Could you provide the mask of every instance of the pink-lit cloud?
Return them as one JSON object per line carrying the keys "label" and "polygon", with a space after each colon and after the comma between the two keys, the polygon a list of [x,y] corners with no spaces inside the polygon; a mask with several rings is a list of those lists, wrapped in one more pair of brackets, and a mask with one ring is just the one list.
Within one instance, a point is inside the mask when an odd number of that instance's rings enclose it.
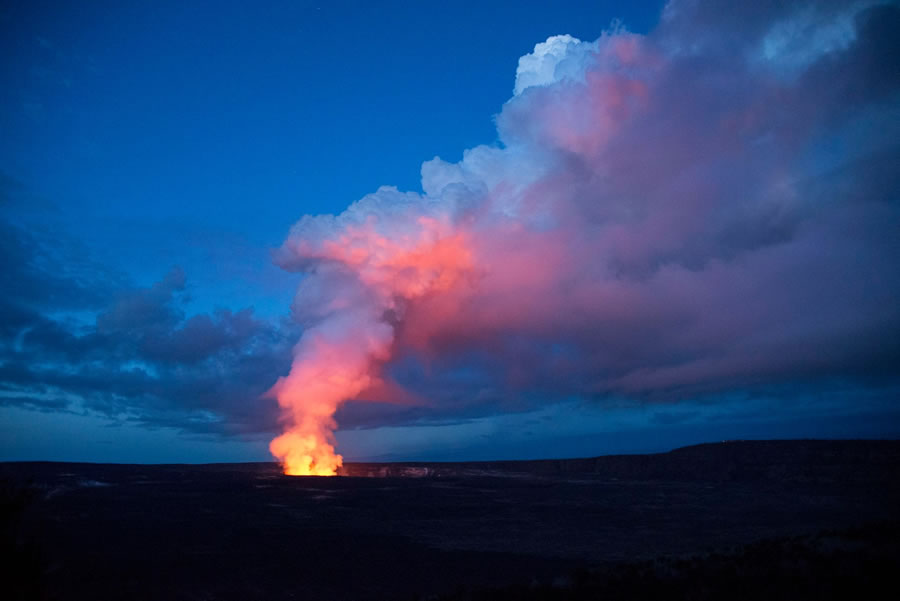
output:
{"label": "pink-lit cloud", "polygon": [[[297,473],[331,473],[340,462],[331,449],[334,413],[345,401],[373,399],[420,404],[439,417],[481,400],[514,408],[516,399],[615,395],[646,399],[672,399],[792,380],[888,377],[900,351],[895,333],[900,331],[900,213],[896,165],[900,163],[898,9],[895,4],[786,3],[736,16],[705,3],[674,1],[666,7],[659,27],[645,36],[615,26],[589,44],[564,35],[550,38],[520,60],[513,95],[497,117],[499,143],[467,150],[458,164],[435,158],[422,165],[422,194],[383,187],[336,216],[307,216],[295,225],[277,256],[280,266],[307,274],[294,301],[293,312],[306,329],[295,349],[293,368],[272,390],[285,412],[286,434],[271,447]],[[420,374],[403,382],[403,361],[420,362]],[[453,378],[468,369],[478,376]]]}

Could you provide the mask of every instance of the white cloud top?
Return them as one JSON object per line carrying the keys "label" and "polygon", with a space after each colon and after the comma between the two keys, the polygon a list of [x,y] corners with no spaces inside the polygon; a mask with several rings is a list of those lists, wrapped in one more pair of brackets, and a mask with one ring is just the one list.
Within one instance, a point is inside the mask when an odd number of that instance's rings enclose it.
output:
{"label": "white cloud top", "polygon": [[514,95],[518,95],[529,87],[549,85],[567,78],[576,78],[584,71],[581,67],[586,57],[596,49],[596,43],[584,42],[568,34],[549,37],[546,41],[536,44],[532,53],[520,57],[517,69],[514,90]]}

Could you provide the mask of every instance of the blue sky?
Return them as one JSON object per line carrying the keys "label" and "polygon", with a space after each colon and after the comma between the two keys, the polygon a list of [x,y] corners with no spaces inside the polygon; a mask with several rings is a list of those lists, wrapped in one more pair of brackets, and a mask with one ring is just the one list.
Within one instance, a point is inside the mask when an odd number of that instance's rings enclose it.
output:
{"label": "blue sky", "polygon": [[[101,259],[149,285],[177,263],[190,272],[198,308],[249,302],[264,312],[282,312],[294,283],[265,268],[267,249],[279,244],[289,228],[302,214],[334,213],[382,185],[419,190],[419,165],[437,155],[458,161],[463,149],[497,139],[492,119],[510,94],[517,59],[537,42],[562,31],[592,39],[616,17],[643,31],[655,21],[660,3],[624,7],[609,3],[464,3],[274,2],[262,7],[240,2],[160,2],[151,6],[136,2],[99,2],[86,6],[63,2],[26,2],[9,4],[3,15],[4,40],[2,126],[4,134],[0,154],[4,172],[23,186],[27,194],[53,207],[62,228],[90,244]],[[252,271],[281,301],[267,303],[235,282],[241,268]],[[172,257],[170,261],[147,260],[148,255]]]}
{"label": "blue sky", "polygon": [[[5,294],[0,365],[0,460],[37,459],[142,462],[267,460],[267,442],[279,429],[274,401],[258,397],[290,369],[290,350],[304,331],[289,312],[301,275],[277,267],[271,255],[302,215],[334,214],[383,185],[421,193],[421,165],[437,155],[452,165],[479,144],[512,148],[513,117],[542,101],[536,93],[511,101],[519,58],[552,35],[565,34],[593,42],[617,20],[634,35],[653,34],[652,46],[667,49],[695,26],[726,34],[734,24],[698,11],[695,19],[658,27],[663,2],[542,2],[271,2],[262,6],[238,2],[13,2],[0,10],[0,207]],[[554,374],[478,405],[463,381],[473,372],[480,391],[501,387],[474,357],[497,340],[442,356],[428,371],[411,350],[386,368],[400,383],[455,409],[407,412],[390,407],[339,411],[338,447],[347,458],[482,459],[652,451],[695,442],[743,437],[879,437],[900,435],[896,381],[888,372],[898,350],[879,326],[898,324],[896,275],[869,263],[881,302],[857,309],[882,321],[847,313],[850,300],[820,313],[861,345],[868,372],[844,356],[790,366],[792,377],[773,376],[771,368],[671,395],[622,383],[596,390],[559,381]],[[797,182],[829,163],[854,166],[852,183],[873,172],[881,188],[858,192],[888,198],[881,223],[896,224],[897,183],[882,173],[898,153],[888,134],[870,133],[898,112],[895,82],[878,77],[851,85],[832,113],[810,126],[794,164]],[[823,248],[822,252],[897,259],[897,246],[864,224],[854,234],[860,245]],[[824,327],[797,333],[799,342],[846,340]],[[788,48],[778,72],[791,79],[800,55]],[[815,64],[793,100],[802,111],[805,90],[815,87]],[[765,27],[783,17],[752,13],[746,28]],[[547,339],[528,333],[527,357],[538,356]],[[679,62],[678,69],[714,72],[715,64]],[[576,380],[606,368],[594,363],[577,367]],[[761,154],[751,154],[748,168],[771,169]],[[834,32],[814,43],[844,50]],[[649,152],[663,152],[666,141],[649,141]],[[512,362],[505,342],[497,363]],[[740,184],[725,165],[716,174]],[[786,345],[787,352],[803,355],[805,347]],[[826,279],[799,286],[835,285]],[[578,353],[594,353],[579,340]],[[507,396],[529,399],[516,405]]]}

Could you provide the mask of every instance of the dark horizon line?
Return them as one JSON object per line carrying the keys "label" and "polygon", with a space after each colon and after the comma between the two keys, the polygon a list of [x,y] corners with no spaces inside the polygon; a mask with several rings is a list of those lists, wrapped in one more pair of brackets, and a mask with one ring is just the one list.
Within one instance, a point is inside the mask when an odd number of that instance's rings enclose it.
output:
{"label": "dark horizon line", "polygon": [[[646,452],[615,453],[587,456],[563,456],[551,458],[538,458],[467,460],[417,460],[371,461],[360,460],[343,462],[343,465],[433,465],[438,464],[451,465],[508,464],[513,463],[588,460],[604,457],[623,457],[664,455],[682,450],[705,446],[724,445],[735,443],[800,443],[860,443],[900,442],[900,437],[893,438],[800,438],[748,439],[731,439],[703,442],[674,447],[664,451]],[[269,461],[224,462],[200,462],[196,463],[178,462],[149,462],[131,463],[75,461],[33,460],[0,460],[0,465],[27,464],[46,464],[112,466],[157,466],[161,467],[186,466],[242,466],[279,464],[277,460],[273,459]]]}

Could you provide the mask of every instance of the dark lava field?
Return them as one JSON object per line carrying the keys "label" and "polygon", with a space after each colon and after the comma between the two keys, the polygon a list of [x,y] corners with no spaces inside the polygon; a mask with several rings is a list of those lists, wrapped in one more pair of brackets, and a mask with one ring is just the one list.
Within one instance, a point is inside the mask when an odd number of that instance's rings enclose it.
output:
{"label": "dark lava field", "polygon": [[900,574],[900,441],[749,441],[699,445],[661,454],[544,461],[459,463],[347,464],[341,477],[285,477],[276,464],[124,465],[33,462],[1,464],[4,561],[0,596],[7,599],[145,600],[280,599],[654,599],[900,598],[894,575]]}

